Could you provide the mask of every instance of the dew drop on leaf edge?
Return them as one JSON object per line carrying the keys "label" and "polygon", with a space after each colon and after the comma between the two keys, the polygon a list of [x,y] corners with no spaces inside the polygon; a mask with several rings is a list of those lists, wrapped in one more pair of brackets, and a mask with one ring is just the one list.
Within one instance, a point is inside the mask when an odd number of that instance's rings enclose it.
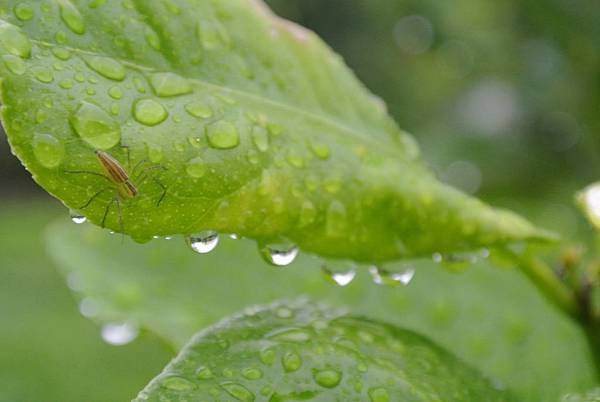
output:
{"label": "dew drop on leaf edge", "polygon": [[268,244],[259,246],[261,255],[266,262],[274,266],[282,267],[289,265],[294,261],[297,256],[299,252],[299,248],[295,245],[290,243],[276,243],[272,244]]}
{"label": "dew drop on leaf edge", "polygon": [[186,240],[191,249],[195,252],[201,254],[205,254],[210,252],[215,249],[219,242],[219,234],[215,231],[207,230],[209,231],[204,231],[197,234],[188,236]]}

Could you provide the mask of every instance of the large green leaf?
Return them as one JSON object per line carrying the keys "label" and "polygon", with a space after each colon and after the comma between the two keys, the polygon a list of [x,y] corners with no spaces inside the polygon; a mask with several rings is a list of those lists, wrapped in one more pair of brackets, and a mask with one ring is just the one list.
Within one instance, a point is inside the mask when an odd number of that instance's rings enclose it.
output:
{"label": "large green leaf", "polygon": [[453,356],[422,337],[411,332],[304,303],[296,304],[283,303],[265,308],[250,308],[245,313],[226,320],[196,335],[173,362],[141,392],[136,401],[188,401],[193,400],[236,401],[271,401],[359,402],[369,400],[373,402],[404,401],[422,402],[445,401],[514,401],[510,394],[498,390],[487,380]]}
{"label": "large green leaf", "polygon": [[[78,284],[78,298],[97,312],[96,319],[101,322],[132,322],[160,334],[178,349],[197,331],[252,304],[267,304],[282,298],[294,298],[302,295],[337,306],[346,306],[355,314],[361,314],[422,333],[484,372],[515,390],[524,401],[534,402],[555,400],[568,391],[582,391],[595,386],[595,376],[593,360],[582,329],[551,306],[519,271],[498,269],[482,262],[460,275],[444,270],[432,262],[417,262],[415,277],[408,287],[388,287],[375,285],[367,270],[361,268],[352,283],[342,289],[324,277],[321,267],[325,262],[331,269],[340,270],[338,263],[301,255],[288,269],[276,269],[265,264],[257,254],[252,241],[230,239],[223,235],[218,246],[211,254],[199,255],[191,252],[180,239],[158,240],[142,246],[109,234],[91,225],[76,226],[69,222],[58,222],[48,231],[49,250],[63,273]],[[407,268],[402,263],[387,267],[395,271]]]}
{"label": "large green leaf", "polygon": [[[3,121],[13,149],[40,185],[75,210],[91,202],[83,212],[96,225],[103,222],[113,230],[122,230],[141,242],[155,235],[192,234],[205,230],[239,234],[265,242],[287,238],[313,254],[367,261],[383,261],[405,256],[452,252],[501,243],[547,237],[514,214],[495,210],[437,182],[421,160],[413,139],[396,127],[380,101],[366,91],[338,58],[312,33],[272,15],[259,0],[113,0],[24,2],[8,0],[0,4],[0,75],[2,79]],[[104,150],[117,159],[139,192],[97,176],[103,172],[94,151]],[[119,205],[110,202],[121,193]]]}

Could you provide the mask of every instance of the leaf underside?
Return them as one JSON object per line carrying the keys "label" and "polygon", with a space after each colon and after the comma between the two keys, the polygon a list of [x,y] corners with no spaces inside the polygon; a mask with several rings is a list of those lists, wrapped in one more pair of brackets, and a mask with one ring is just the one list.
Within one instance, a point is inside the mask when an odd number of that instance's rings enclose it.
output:
{"label": "leaf underside", "polygon": [[173,362],[139,395],[136,401],[185,401],[189,400],[232,401],[297,401],[304,400],[328,402],[333,401],[448,401],[512,401],[512,397],[494,388],[491,384],[451,355],[420,336],[411,332],[303,303],[285,303],[265,308],[250,308],[246,313],[224,321],[196,335]]}
{"label": "leaf underside", "polygon": [[[381,101],[368,92],[334,53],[311,32],[274,16],[259,0],[63,0],[25,3],[9,0],[0,4],[0,62],[2,117],[13,150],[40,185],[72,209],[78,209],[93,222],[130,235],[140,243],[155,235],[192,234],[205,230],[234,233],[263,242],[288,239],[304,250],[325,256],[375,262],[439,252],[445,253],[549,236],[510,212],[495,210],[437,181],[421,160],[414,139],[396,126]],[[125,171],[136,192],[119,182],[97,176],[106,173],[94,153],[98,149],[109,153]]]}
{"label": "leaf underside", "polygon": [[[93,305],[97,315],[93,318],[100,322],[128,322],[154,331],[179,350],[195,332],[250,305],[267,304],[282,298],[294,298],[304,295],[323,302],[424,334],[483,372],[514,390],[522,402],[552,401],[569,391],[582,391],[595,386],[595,374],[592,356],[581,329],[547,302],[518,270],[500,270],[488,263],[474,264],[470,270],[458,274],[449,272],[429,260],[415,264],[416,275],[408,287],[389,287],[375,285],[367,269],[359,269],[354,280],[345,287],[337,286],[322,270],[322,265],[332,269],[338,267],[338,262],[301,255],[286,269],[270,267],[261,260],[252,241],[231,239],[222,235],[216,249],[209,254],[199,255],[189,250],[180,239],[158,240],[141,245],[113,236],[92,225],[74,225],[65,218],[51,227],[47,235],[49,253],[69,282],[77,284],[77,298],[87,305]],[[406,264],[400,263],[387,266],[393,272],[403,269]],[[342,264],[343,273],[353,265]]]}

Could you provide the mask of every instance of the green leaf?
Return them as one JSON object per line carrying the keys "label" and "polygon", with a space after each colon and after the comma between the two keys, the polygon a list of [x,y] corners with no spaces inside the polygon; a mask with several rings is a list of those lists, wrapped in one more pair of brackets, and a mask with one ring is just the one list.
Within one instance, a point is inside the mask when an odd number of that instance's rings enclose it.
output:
{"label": "green leaf", "polygon": [[[29,2],[6,0],[0,6],[0,62],[2,117],[13,150],[40,185],[73,209],[81,208],[90,221],[128,234],[139,241],[147,241],[155,235],[192,234],[207,230],[239,234],[265,243],[286,239],[315,254],[373,262],[438,252],[442,253],[550,236],[511,213],[494,209],[438,182],[420,158],[414,140],[393,123],[381,101],[366,91],[343,63],[315,34],[272,15],[260,1],[116,0]],[[114,178],[119,165],[128,173],[129,183],[105,180],[97,151],[106,151],[117,160],[111,163]]]}
{"label": "green leaf", "polygon": [[561,398],[560,402],[600,402],[600,388],[597,388],[584,394],[567,394]]}
{"label": "green leaf", "polygon": [[[94,305],[98,313],[95,319],[102,323],[129,321],[158,333],[177,350],[197,331],[252,304],[267,304],[282,298],[295,298],[302,295],[336,306],[347,307],[355,314],[361,314],[422,333],[488,375],[499,380],[517,393],[521,400],[531,402],[556,400],[567,391],[585,391],[596,384],[595,366],[582,329],[548,303],[532,284],[518,270],[502,270],[483,262],[460,274],[452,273],[431,262],[415,262],[416,275],[408,287],[376,286],[366,269],[357,270],[356,278],[346,287],[336,286],[322,270],[323,265],[339,272],[347,271],[353,265],[342,267],[338,261],[324,260],[301,254],[289,268],[279,269],[267,266],[257,254],[252,241],[231,239],[222,235],[216,249],[209,254],[199,255],[189,250],[180,238],[156,240],[147,245],[138,245],[89,225],[76,226],[69,222],[57,222],[48,232],[49,252],[65,275],[80,284],[78,298]],[[406,270],[406,264],[395,264],[385,267],[393,271]]]}
{"label": "green leaf", "polygon": [[368,401],[376,402],[399,401],[514,401],[510,395],[495,388],[475,371],[447,352],[415,333],[387,325],[304,303],[296,304],[283,303],[265,308],[250,308],[244,314],[235,316],[197,334],[164,371],[141,392],[136,401],[182,401],[207,399],[250,402],[255,401]]}

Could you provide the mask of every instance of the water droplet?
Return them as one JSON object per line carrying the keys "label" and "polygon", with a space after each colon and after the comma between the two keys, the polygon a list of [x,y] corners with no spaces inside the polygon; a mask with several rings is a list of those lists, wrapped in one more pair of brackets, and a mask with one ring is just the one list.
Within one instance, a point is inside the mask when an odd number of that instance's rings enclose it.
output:
{"label": "water droplet", "polygon": [[283,367],[286,372],[293,372],[298,370],[302,365],[302,360],[300,356],[295,352],[288,352],[283,356],[282,361],[282,363]]}
{"label": "water droplet", "polygon": [[70,59],[71,55],[70,51],[61,47],[53,47],[52,50],[52,54],[53,52],[54,56],[61,60],[65,61]]}
{"label": "water droplet", "polygon": [[156,94],[162,97],[168,97],[177,96],[190,93],[192,92],[192,88],[188,80],[180,76],[170,72],[166,72],[162,73],[156,73],[151,76],[150,82]]}
{"label": "water droplet", "polygon": [[196,374],[197,378],[204,380],[209,379],[213,377],[213,374],[209,367],[202,366],[196,370]]}
{"label": "water droplet", "polygon": [[221,120],[206,127],[206,132],[208,139],[209,145],[214,148],[221,149],[228,149],[237,147],[240,141],[238,129],[231,123],[227,121]]}
{"label": "water droplet", "polygon": [[345,205],[335,199],[329,206],[327,213],[326,227],[327,235],[333,237],[340,237],[345,235],[347,227],[347,213]]}
{"label": "water droplet", "polygon": [[200,101],[196,101],[190,103],[185,106],[186,111],[191,115],[195,117],[203,119],[207,119],[213,116],[213,112],[211,108],[204,103]]}
{"label": "water droplet", "polygon": [[283,127],[278,124],[274,123],[268,123],[267,126],[268,131],[271,135],[276,136],[278,136],[282,134],[283,132]]}
{"label": "water droplet", "polygon": [[70,210],[69,212],[71,220],[76,224],[82,224],[86,222],[87,220],[88,219],[79,212],[74,210]]}
{"label": "water droplet", "polygon": [[123,97],[123,93],[120,87],[118,86],[114,86],[109,89],[108,93],[111,98],[118,100],[122,98]]}
{"label": "water droplet", "polygon": [[39,163],[44,167],[51,169],[60,165],[65,155],[65,150],[63,144],[58,139],[51,135],[47,134],[35,134],[32,145],[34,154]]}
{"label": "water droplet", "polygon": [[312,151],[319,159],[326,160],[330,157],[330,150],[328,146],[326,144],[322,143],[315,142],[311,142],[310,147]]}
{"label": "water droplet", "polygon": [[464,272],[479,261],[479,255],[472,253],[457,253],[453,254],[441,255],[441,263],[443,268],[451,272]]}
{"label": "water droplet", "polygon": [[293,317],[294,314],[292,310],[286,307],[281,307],[277,309],[276,312],[277,317],[287,319]]}
{"label": "water droplet", "polygon": [[[230,378],[234,376],[234,372],[232,369],[228,368],[224,368],[222,371],[222,373],[223,377],[228,378]],[[225,349],[224,347],[223,349]]]}
{"label": "water droplet", "polygon": [[407,268],[400,272],[391,272],[381,268],[374,266],[368,268],[374,282],[379,285],[394,286],[407,286],[411,282],[414,277],[415,273],[415,269],[411,267]]}
{"label": "water droplet", "polygon": [[72,88],[74,84],[72,80],[68,79],[64,79],[66,80],[62,80],[59,84],[60,87],[64,89],[70,89]]}
{"label": "water droplet", "polygon": [[103,326],[101,330],[101,334],[102,338],[106,343],[117,346],[125,345],[135,340],[138,335],[138,327],[126,321],[125,323],[110,323]]}
{"label": "water droplet", "polygon": [[19,57],[13,55],[7,54],[2,57],[5,65],[13,74],[18,75],[23,75],[26,70],[26,66],[24,60]]}
{"label": "water droplet", "polygon": [[9,53],[22,58],[29,58],[31,54],[31,44],[27,36],[23,33],[21,29],[13,25],[3,21],[0,21],[0,43]]}
{"label": "water droplet", "polygon": [[32,19],[34,15],[34,12],[32,8],[29,4],[25,3],[19,3],[14,7],[14,11],[15,15],[19,20],[23,21],[27,21]]}
{"label": "water droplet", "polygon": [[161,104],[154,100],[150,99],[143,99],[138,101],[134,105],[134,110],[133,114],[135,119],[139,122],[145,125],[150,126],[154,126],[160,124],[169,116],[166,110]]}
{"label": "water droplet", "polygon": [[293,167],[300,168],[304,167],[304,160],[303,156],[299,154],[294,151],[290,151],[287,156],[287,160]]}
{"label": "water droplet", "polygon": [[315,220],[317,213],[317,211],[314,205],[311,201],[306,200],[302,204],[300,211],[299,222],[298,222],[300,227],[304,227],[312,224]]}
{"label": "water droplet", "polygon": [[42,66],[36,66],[32,68],[32,72],[35,78],[39,81],[43,83],[49,83],[53,82],[54,78],[53,72],[49,69]]}
{"label": "water droplet", "polygon": [[163,158],[163,154],[162,149],[161,147],[155,144],[147,144],[147,151],[149,160],[153,163],[157,163],[161,162]]}
{"label": "water droplet", "polygon": [[263,377],[263,373],[260,369],[252,367],[250,368],[246,368],[242,370],[242,376],[247,379],[250,380],[257,380]]}
{"label": "water droplet", "polygon": [[188,162],[186,167],[186,171],[189,176],[193,178],[199,178],[203,177],[206,173],[207,169],[206,164],[201,157],[197,157],[192,159]]}
{"label": "water droplet", "polygon": [[161,386],[167,389],[174,391],[187,391],[195,389],[196,385],[190,381],[182,377],[176,376],[172,376],[166,378],[161,381]]}
{"label": "water droplet", "polygon": [[297,246],[293,244],[289,243],[279,243],[275,244],[268,244],[260,247],[260,251],[265,261],[272,265],[277,266],[286,266],[292,263],[298,254],[299,250]]}
{"label": "water droplet", "polygon": [[324,370],[313,370],[313,377],[316,383],[325,388],[335,388],[340,382],[342,378],[342,374],[339,371],[331,369],[326,369]]}
{"label": "water droplet", "polygon": [[188,244],[192,249],[194,251],[200,254],[205,254],[210,252],[215,249],[219,242],[219,236],[217,232],[208,230],[195,235],[188,236],[186,239]]}
{"label": "water droplet", "polygon": [[213,50],[223,46],[229,47],[231,44],[231,40],[228,35],[226,31],[216,22],[212,22],[205,20],[198,24],[197,29],[197,35],[199,40],[202,44],[205,49],[209,50]]}
{"label": "water droplet", "polygon": [[70,119],[71,124],[80,137],[86,142],[96,149],[105,150],[112,148],[120,142],[121,138],[121,132],[119,124],[104,111],[99,107],[93,104],[83,101],[79,107]]}
{"label": "water droplet", "polygon": [[276,330],[267,336],[272,339],[283,342],[292,342],[299,343],[306,342],[311,339],[311,334],[307,331],[303,329],[295,328],[285,328]]}
{"label": "water droplet", "polygon": [[377,388],[371,388],[368,390],[368,394],[371,402],[389,402],[389,396],[388,391],[384,388],[379,387]]}
{"label": "water droplet", "polygon": [[63,44],[67,43],[68,39],[65,33],[61,31],[58,31],[55,35],[56,42],[60,44]]}
{"label": "water droplet", "polygon": [[99,309],[97,303],[92,299],[88,297],[85,298],[80,301],[79,306],[79,310],[82,315],[87,318],[93,318],[97,316],[99,311]]}
{"label": "water droplet", "polygon": [[221,386],[225,391],[236,399],[243,402],[251,402],[255,400],[255,395],[246,388],[243,385],[231,382],[221,383]]}
{"label": "water droplet", "polygon": [[117,81],[121,81],[125,79],[126,75],[126,70],[124,66],[119,62],[109,57],[99,56],[91,56],[83,58],[87,65],[92,69],[101,75],[109,79]]}
{"label": "water droplet", "polygon": [[266,129],[260,126],[254,126],[252,130],[252,138],[255,145],[258,150],[262,152],[266,152],[269,148],[269,140],[268,133]]}
{"label": "water droplet", "polygon": [[68,0],[59,0],[60,8],[60,14],[63,21],[68,28],[75,33],[81,35],[85,33],[85,24],[83,18],[77,8]]}
{"label": "water droplet", "polygon": [[270,347],[261,350],[259,356],[260,359],[263,364],[268,365],[272,365],[275,361],[276,357],[276,353],[274,349]]}
{"label": "water droplet", "polygon": [[356,269],[353,265],[350,269],[343,271],[332,270],[326,266],[322,266],[322,270],[326,277],[331,280],[338,285],[342,287],[348,286],[352,282],[356,276]]}
{"label": "water droplet", "polygon": [[149,27],[148,26],[145,30],[145,37],[147,42],[152,48],[156,50],[160,50],[161,46],[160,39],[156,32]]}
{"label": "water droplet", "polygon": [[141,93],[145,93],[146,91],[146,87],[145,89],[144,83],[140,78],[136,77],[133,80],[136,90]]}

